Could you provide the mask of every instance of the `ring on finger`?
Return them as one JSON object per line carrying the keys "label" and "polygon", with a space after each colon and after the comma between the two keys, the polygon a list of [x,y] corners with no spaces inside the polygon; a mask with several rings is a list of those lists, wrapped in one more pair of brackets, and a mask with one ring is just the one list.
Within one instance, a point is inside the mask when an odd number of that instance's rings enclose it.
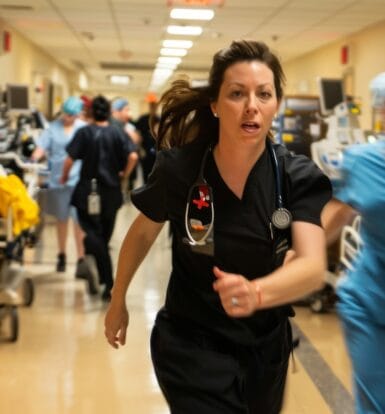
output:
{"label": "ring on finger", "polygon": [[239,302],[238,298],[234,296],[235,297],[231,297],[231,302],[232,306],[239,306]]}

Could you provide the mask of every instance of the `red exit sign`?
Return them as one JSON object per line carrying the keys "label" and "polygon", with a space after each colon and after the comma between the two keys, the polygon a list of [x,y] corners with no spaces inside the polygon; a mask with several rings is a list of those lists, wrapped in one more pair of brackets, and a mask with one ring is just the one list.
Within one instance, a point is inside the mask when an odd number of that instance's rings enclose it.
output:
{"label": "red exit sign", "polygon": [[179,6],[223,6],[225,0],[167,0],[167,5],[168,7]]}

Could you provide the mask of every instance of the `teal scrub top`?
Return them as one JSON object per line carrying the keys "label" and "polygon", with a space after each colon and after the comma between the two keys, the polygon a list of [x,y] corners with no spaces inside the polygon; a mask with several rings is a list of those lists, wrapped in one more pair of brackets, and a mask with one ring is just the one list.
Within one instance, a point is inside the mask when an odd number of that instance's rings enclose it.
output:
{"label": "teal scrub top", "polygon": [[342,306],[350,308],[351,313],[362,309],[374,323],[385,324],[385,191],[385,142],[381,141],[374,144],[361,144],[350,147],[345,151],[342,168],[343,176],[342,186],[334,197],[350,205],[359,212],[362,217],[360,233],[363,243],[363,249],[356,261],[354,270],[349,272],[346,278],[340,282],[337,292]]}
{"label": "teal scrub top", "polygon": [[[43,131],[37,141],[37,145],[45,151],[48,161],[50,171],[49,182],[48,181],[49,187],[54,188],[61,187],[60,181],[64,161],[67,156],[66,147],[72,139],[76,131],[87,124],[83,121],[79,119],[75,119],[74,127],[70,135],[66,135],[63,124],[61,120],[58,119],[52,122],[51,121],[49,128]],[[81,165],[81,161],[77,159],[74,163],[70,171],[69,178],[66,185],[71,187],[75,186],[79,178]]]}

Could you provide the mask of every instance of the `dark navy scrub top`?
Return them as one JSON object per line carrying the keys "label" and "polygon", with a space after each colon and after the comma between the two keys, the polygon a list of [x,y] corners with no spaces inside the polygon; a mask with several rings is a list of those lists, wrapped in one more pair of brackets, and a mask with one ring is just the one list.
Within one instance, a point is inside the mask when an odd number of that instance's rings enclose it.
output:
{"label": "dark navy scrub top", "polygon": [[[197,178],[202,158],[208,145],[201,142],[194,142],[181,147],[158,152],[155,165],[147,183],[142,187],[132,192],[132,202],[144,215],[157,222],[170,221],[173,235],[172,252],[172,270],[167,292],[165,308],[171,317],[213,332],[239,343],[252,344],[273,330],[289,313],[287,307],[280,307],[257,311],[251,316],[246,318],[230,318],[224,311],[219,298],[212,285],[215,279],[212,269],[214,265],[225,271],[242,274],[250,280],[267,275],[274,270],[273,244],[269,224],[271,216],[275,208],[275,183],[273,166],[267,148],[253,167],[247,180],[242,199],[238,198],[227,186],[221,177],[211,151],[204,167],[205,180],[212,186],[215,215],[214,235],[215,247],[214,257],[192,252],[189,245],[182,242],[186,235],[184,216],[189,188]],[[283,146],[276,146],[279,163],[284,169],[283,178],[285,190],[285,207],[290,210],[294,220],[309,222],[320,226],[320,212],[331,196],[331,187],[328,178],[306,156],[292,156]]]}
{"label": "dark navy scrub top", "polygon": [[119,172],[125,169],[130,149],[127,137],[118,128],[111,125],[105,126],[99,126],[91,124],[78,130],[69,144],[66,149],[70,157],[75,160],[79,159],[82,160],[82,164],[79,181],[72,196],[71,204],[80,209],[85,211],[87,204],[87,198],[91,189],[91,179],[97,178],[98,191],[101,196],[102,202],[102,209],[106,214],[110,214],[122,205],[122,198]]}

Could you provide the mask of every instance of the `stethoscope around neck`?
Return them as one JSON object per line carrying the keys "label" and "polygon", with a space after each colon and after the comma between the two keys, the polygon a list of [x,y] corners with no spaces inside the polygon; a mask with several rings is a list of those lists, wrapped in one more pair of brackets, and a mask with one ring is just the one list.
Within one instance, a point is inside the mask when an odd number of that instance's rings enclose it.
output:
{"label": "stethoscope around neck", "polygon": [[[208,155],[213,150],[210,145],[204,153],[199,170],[198,177],[189,189],[185,212],[185,224],[186,236],[183,241],[190,245],[192,249],[198,252],[213,255],[214,251],[213,229],[214,225],[214,213],[213,192],[211,187],[207,182],[204,176],[204,172]],[[284,207],[282,191],[281,175],[277,158],[273,145],[270,139],[266,139],[266,143],[270,158],[273,166],[275,182],[275,209],[271,216],[270,221],[273,227],[281,231],[289,228],[292,222],[292,216],[289,210]],[[270,228],[272,234],[272,229]]]}

